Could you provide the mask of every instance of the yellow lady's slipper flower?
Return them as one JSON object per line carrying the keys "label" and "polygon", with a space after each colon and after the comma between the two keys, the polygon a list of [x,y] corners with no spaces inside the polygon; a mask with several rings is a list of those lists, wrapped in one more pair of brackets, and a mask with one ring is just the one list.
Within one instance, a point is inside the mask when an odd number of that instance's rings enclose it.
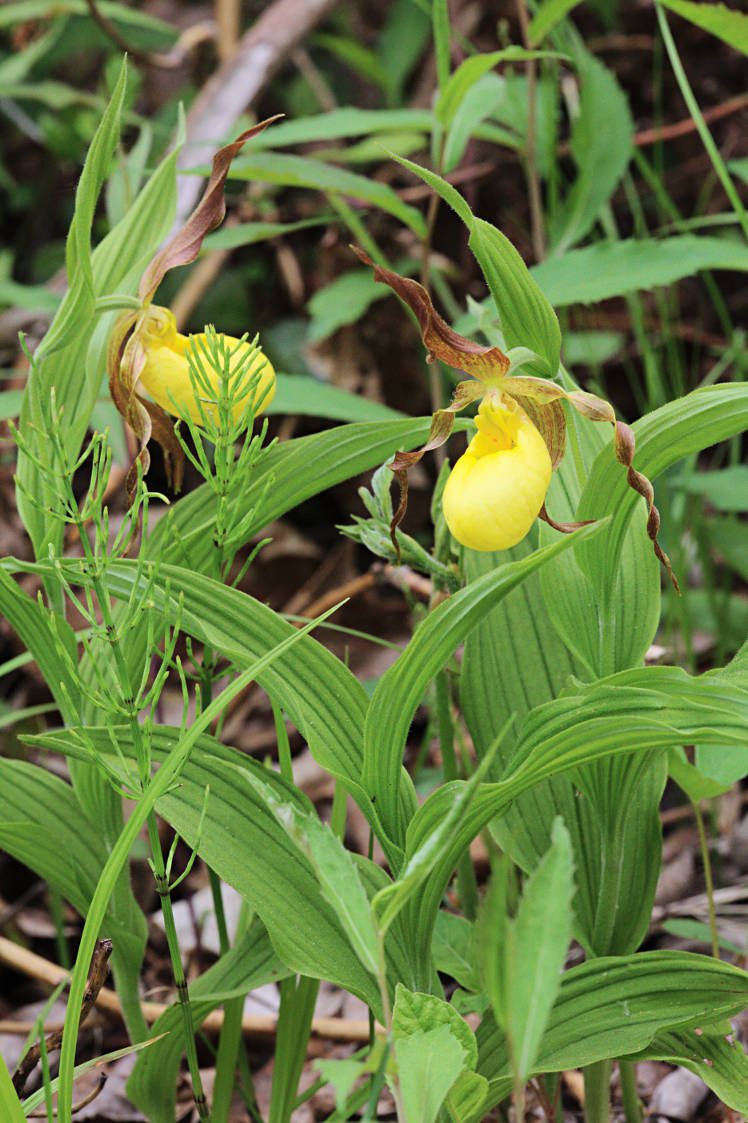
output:
{"label": "yellow lady's slipper flower", "polygon": [[551,459],[545,442],[520,405],[496,391],[490,391],[481,402],[476,419],[477,431],[464,455],[455,463],[445,488],[442,501],[445,519],[452,534],[462,545],[481,552],[508,549],[524,538],[541,510],[552,474]]}
{"label": "yellow lady's slipper flower", "polygon": [[424,286],[373,263],[365,252],[353,246],[358,258],[373,268],[375,279],[388,285],[415,313],[430,362],[435,358],[468,374],[472,380],[458,383],[451,404],[434,412],[427,442],[417,451],[398,451],[389,466],[400,482],[401,499],[389,528],[395,551],[400,556],[396,531],[407,510],[408,471],[427,452],[443,445],[452,431],[455,413],[474,401],[482,399],[476,420],[478,431],[464,455],[457,461],[445,486],[442,503],[446,521],[455,539],[469,548],[486,551],[509,548],[523,539],[537,516],[560,532],[570,532],[585,523],[558,523],[549,516],[544,502],[552,471],[558,467],[564,456],[566,429],[563,400],[588,420],[613,424],[615,457],[626,470],[628,485],[646,500],[647,530],[656,555],[667,570],[677,591],[678,585],[668,558],[657,541],[660,522],[650,481],[633,466],[635,443],[633,431],[616,417],[611,404],[583,390],[567,390],[554,380],[511,374],[511,358],[495,346],[485,346],[461,336],[437,313]]}
{"label": "yellow lady's slipper flower", "polygon": [[[215,403],[220,392],[221,376],[210,361],[207,335],[203,333],[186,336],[177,331],[174,315],[167,308],[151,305],[139,337],[145,353],[145,362],[139,374],[139,380],[151,398],[169,414],[186,417],[199,426],[203,423],[199,406],[217,421],[218,413]],[[261,350],[244,341],[225,335],[218,335],[218,339],[231,348],[230,371],[232,375],[238,370],[243,385],[249,386],[255,374],[260,375],[253,394],[255,415],[267,407],[275,394],[275,374],[273,368]],[[193,385],[187,356],[191,353],[202,369],[214,394],[209,397],[208,386]],[[249,402],[249,391],[237,396],[233,406],[233,419],[238,420]],[[246,357],[253,351],[255,356],[246,364]]]}

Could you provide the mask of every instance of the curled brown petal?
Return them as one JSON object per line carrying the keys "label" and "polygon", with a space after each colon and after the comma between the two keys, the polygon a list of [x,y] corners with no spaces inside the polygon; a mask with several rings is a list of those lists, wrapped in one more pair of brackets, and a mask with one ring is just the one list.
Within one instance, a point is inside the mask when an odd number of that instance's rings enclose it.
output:
{"label": "curled brown petal", "polygon": [[149,304],[166,272],[178,265],[188,264],[196,258],[206,235],[221,223],[225,214],[224,186],[231,163],[246,141],[258,134],[283,114],[279,114],[265,120],[242,133],[236,140],[220,149],[214,156],[210,179],[199,204],[172,239],[155,255],[142,276],[139,289],[139,297],[144,305]]}
{"label": "curled brown petal", "polygon": [[551,518],[547,511],[545,504],[542,505],[538,517],[544,521],[554,529],[565,534],[571,533],[580,528],[594,523],[596,520],[592,519],[565,523],[558,522]]}
{"label": "curled brown petal", "polygon": [[654,503],[654,494],[652,485],[648,478],[632,467],[635,448],[635,437],[630,427],[623,422],[615,421],[615,454],[617,459],[627,470],[627,478],[629,486],[645,499],[648,508],[647,531],[657,557],[666,569],[676,591],[680,595],[680,588],[669,559],[660,546],[657,540],[660,526],[660,515]]}
{"label": "curled brown petal", "polygon": [[455,332],[437,312],[434,308],[427,290],[416,281],[402,277],[394,272],[374,264],[368,255],[358,247],[350,246],[364,264],[373,266],[375,280],[386,284],[411,308],[419,323],[423,341],[431,357],[435,357],[453,368],[462,370],[476,378],[494,382],[503,377],[509,369],[510,362],[507,356],[497,347],[482,346]]}

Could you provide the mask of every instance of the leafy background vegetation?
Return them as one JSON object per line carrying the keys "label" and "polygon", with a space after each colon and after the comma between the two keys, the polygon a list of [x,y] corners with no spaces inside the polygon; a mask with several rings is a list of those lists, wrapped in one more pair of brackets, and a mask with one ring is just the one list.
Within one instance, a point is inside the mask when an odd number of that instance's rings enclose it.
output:
{"label": "leafy background vegetation", "polygon": [[[60,1118],[70,1118],[75,1045],[86,974],[98,932],[111,938],[113,979],[123,1014],[77,1056],[120,1053],[132,1118],[174,1120],[183,1053],[190,1073],[178,1101],[204,1119],[376,1118],[481,1120],[491,1111],[609,1115],[611,1060],[618,1060],[613,1109],[638,1120],[637,1092],[662,1112],[667,1063],[701,1077],[702,1109],[748,1111],[739,1015],[746,1002],[744,899],[748,580],[744,275],[748,268],[744,75],[748,16],[717,3],[465,3],[162,5],[29,0],[0,8],[2,418],[6,423],[0,490],[3,511],[0,823],[5,1020],[20,1026],[61,1017],[25,983],[56,961],[73,972],[60,1065]],[[662,543],[680,580],[681,596],[657,569],[642,509],[613,456],[611,434],[568,411],[568,450],[547,497],[554,518],[597,520],[568,538],[540,524],[513,550],[487,555],[457,548],[440,517],[444,450],[412,471],[398,558],[390,540],[392,454],[426,439],[429,413],[450,401],[458,372],[426,359],[414,322],[350,250],[355,242],[377,263],[424,282],[449,323],[479,342],[531,351],[522,370],[607,397],[636,432],[636,467],[655,480]],[[248,441],[235,465],[233,437],[191,435],[183,496],[173,496],[159,451],[134,512],[150,516],[140,540],[126,508],[125,475],[137,447],[105,390],[106,340],[157,246],[192,211],[214,151],[259,118],[286,115],[246,143],[229,170],[227,222],[206,237],[199,260],[168,273],[157,295],[186,331],[257,332],[278,376],[263,449]],[[0,1103],[11,1120],[50,1107],[57,1053],[41,1049],[39,1090],[16,1095],[0,1066]],[[178,985],[187,966],[191,1004],[160,1010],[156,1031],[169,1034],[133,1055],[128,1043],[151,1040],[137,991]],[[278,1026],[270,1042],[243,1007],[244,994],[269,983]],[[349,1043],[311,1060],[327,1009],[339,1020],[327,1033]],[[223,928],[221,881],[243,900],[236,931]],[[114,1119],[119,1108],[106,1089],[86,1109],[89,1118]],[[193,932],[216,909],[219,933],[213,949]],[[218,1008],[224,1021],[195,1042],[191,1030]],[[24,1037],[16,1035],[0,1050],[12,1070]],[[386,1032],[368,1048],[369,1011]],[[452,463],[465,444],[458,431],[447,452]],[[558,1074],[583,1068],[584,1088]],[[258,30],[275,20],[269,53]],[[195,922],[178,926],[180,904]]]}

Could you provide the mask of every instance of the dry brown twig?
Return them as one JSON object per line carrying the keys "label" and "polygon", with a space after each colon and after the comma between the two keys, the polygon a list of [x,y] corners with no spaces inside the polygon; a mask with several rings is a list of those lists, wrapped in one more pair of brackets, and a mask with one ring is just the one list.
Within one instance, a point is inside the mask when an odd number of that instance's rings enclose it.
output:
{"label": "dry brown twig", "polygon": [[[0,937],[0,962],[53,988],[68,978],[68,972],[60,966],[16,944],[4,937]],[[365,1043],[369,1041],[369,1021],[340,1018],[320,1017],[313,1019],[311,1030],[313,1036],[330,1040]],[[277,1029],[277,1017],[270,1015],[243,1015],[242,1030],[247,1037],[273,1037]],[[95,998],[95,1006],[122,1017],[120,1000],[115,992],[102,986]],[[140,1008],[147,1023],[152,1024],[169,1008],[169,1004],[143,1001]],[[208,1015],[201,1027],[204,1032],[215,1034],[219,1032],[223,1023],[223,1010],[217,1010]]]}
{"label": "dry brown twig", "polygon": [[[108,964],[112,949],[112,942],[108,938],[97,941],[92,958],[87,982],[81,1006],[80,1024],[84,1022],[95,1005],[109,970]],[[19,1097],[22,1095],[29,1076],[39,1061],[41,1054],[41,1044],[33,1044],[19,1063],[12,1078],[14,1088]],[[44,1042],[47,1053],[59,1050],[62,1043],[63,1030],[59,1029],[50,1034]],[[64,979],[68,974],[61,968]]]}

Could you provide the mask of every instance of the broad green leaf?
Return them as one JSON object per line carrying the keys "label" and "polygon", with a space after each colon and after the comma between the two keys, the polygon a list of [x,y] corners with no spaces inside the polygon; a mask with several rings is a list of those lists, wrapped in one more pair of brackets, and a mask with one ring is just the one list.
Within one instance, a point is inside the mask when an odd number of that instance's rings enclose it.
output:
{"label": "broad green leaf", "polygon": [[705,525],[705,531],[710,543],[719,553],[726,564],[745,579],[748,579],[748,524],[735,518],[725,517],[711,517]]}
{"label": "broad green leaf", "polygon": [[528,38],[531,45],[536,45],[575,7],[579,4],[580,0],[543,0],[533,17],[528,28]]}
{"label": "broad green leaf", "polygon": [[426,1032],[421,1031],[400,1039],[395,1048],[399,1084],[405,1116],[405,1123],[434,1123],[447,1093],[465,1067],[464,1054],[458,1039],[446,1024]]}
{"label": "broad green leaf", "polygon": [[309,376],[276,374],[276,390],[272,403],[264,412],[268,414],[296,414],[322,417],[351,422],[367,422],[400,419],[404,415],[382,403],[316,380]]}
{"label": "broad green leaf", "polygon": [[26,1117],[14,1088],[6,1064],[0,1054],[0,1106],[7,1123],[26,1123]]}
{"label": "broad green leaf", "polygon": [[432,947],[434,962],[438,971],[448,974],[467,990],[476,992],[481,989],[481,982],[476,963],[473,935],[473,926],[466,918],[440,910],[437,916],[433,934]]}
{"label": "broad green leaf", "polygon": [[290,121],[282,121],[255,138],[249,139],[244,148],[245,155],[261,149],[268,149],[312,142],[329,141],[358,136],[367,136],[381,132],[401,131],[430,133],[434,124],[434,114],[428,109],[407,108],[369,110],[351,106],[346,106],[323,113],[311,115]]}
{"label": "broad green leaf", "polygon": [[[633,770],[623,774],[629,784],[635,784],[640,772],[642,781],[656,786],[661,780],[653,764],[655,750],[685,743],[718,742],[743,746],[748,728],[748,671],[743,667],[693,678],[676,668],[655,667],[623,672],[533,709],[525,720],[517,747],[504,780],[496,784],[483,784],[447,842],[428,880],[422,884],[407,909],[414,959],[422,964],[429,952],[436,913],[460,854],[493,818],[505,814],[517,798],[548,779],[572,770],[585,796],[575,801],[585,806],[594,795],[594,775],[587,769],[594,761],[635,753]],[[406,862],[447,816],[464,783],[451,782],[436,790],[418,810],[408,828]],[[642,936],[640,915],[634,911],[634,920],[625,924],[623,934],[636,947]],[[621,802],[625,821],[628,793],[620,799],[614,775],[604,799],[609,803]],[[601,914],[601,925],[610,925],[609,901],[619,888],[614,878]],[[646,838],[641,851],[643,858],[651,848],[651,840]],[[579,867],[588,855],[582,846]]]}
{"label": "broad green leaf", "polygon": [[730,1033],[686,1029],[658,1033],[648,1047],[641,1052],[629,1058],[634,1061],[650,1059],[663,1061],[684,1067],[699,1076],[723,1103],[744,1115],[748,1114],[748,1059],[740,1042]]}
{"label": "broad green leaf", "polygon": [[721,511],[734,512],[743,512],[748,510],[748,465],[735,465],[716,471],[701,472],[695,471],[681,475],[675,486],[683,489],[692,494],[700,495],[714,507]]}
{"label": "broad green leaf", "polygon": [[413,992],[399,984],[397,988],[392,1020],[392,1028],[393,1038],[396,1043],[419,1032],[426,1032],[444,1025],[448,1026],[464,1050],[464,1063],[467,1068],[473,1069],[477,1062],[477,1045],[474,1033],[465,1021],[449,1003],[435,995]]}
{"label": "broad green leaf", "polygon": [[80,693],[73,669],[77,666],[77,646],[74,632],[68,623],[45,608],[41,602],[30,598],[7,573],[0,569],[0,611],[22,641],[26,649],[35,660],[61,712],[73,720]]}
{"label": "broad green leaf", "polygon": [[557,554],[568,548],[579,537],[598,533],[602,523],[577,532],[519,562],[509,563],[462,590],[436,608],[421,624],[405,651],[380,680],[369,706],[364,734],[362,785],[375,804],[385,829],[396,844],[402,845],[407,824],[402,822],[397,785],[408,728],[427,685],[481,618],[518,584]]}
{"label": "broad green leaf", "polygon": [[[269,982],[281,980],[288,972],[274,953],[266,931],[258,919],[249,928],[221,958],[189,984],[189,995],[193,1021],[197,1029],[208,1014],[234,993],[246,993]],[[183,1046],[183,1013],[178,1003],[174,1003],[153,1024],[151,1032],[154,1037],[165,1035],[139,1057],[127,1084],[127,1094],[134,1104],[144,1113],[151,1123],[173,1123],[176,1107],[176,1089]]]}
{"label": "broad green leaf", "polygon": [[628,239],[616,242],[601,241],[547,260],[531,269],[532,278],[555,307],[581,303],[592,303],[637,290],[648,290],[661,285],[667,285],[705,269],[748,270],[748,247],[735,239],[684,234],[658,239]]}
{"label": "broad green leaf", "polygon": [[[553,1072],[583,1066],[608,1057],[628,1055],[645,1049],[664,1031],[707,1027],[741,1010],[748,999],[748,976],[734,967],[707,957],[685,952],[662,951],[641,953],[627,957],[600,957],[565,972],[536,1063],[536,1072]],[[506,1042],[490,1016],[486,1016],[478,1029],[479,1060],[477,1069],[489,1079],[490,1089],[486,1109],[512,1090]]]}
{"label": "broad green leaf", "polygon": [[[716,385],[695,391],[683,398],[665,405],[642,418],[632,426],[636,439],[634,466],[652,480],[677,460],[748,429],[748,383]],[[598,590],[612,589],[629,520],[638,498],[627,483],[626,473],[614,459],[612,446],[602,450],[594,463],[580,500],[577,517],[583,519],[614,511],[608,533],[597,541],[582,544],[577,553],[577,559]]]}
{"label": "broad green leaf", "polygon": [[626,97],[612,72],[586,50],[580,48],[575,55],[582,84],[578,115],[573,125],[570,147],[578,168],[578,175],[554,219],[552,230],[552,256],[561,257],[590,231],[602,208],[617,186],[629,162],[633,143],[633,122]]}
{"label": "broad green leaf", "polygon": [[[86,916],[103,868],[103,856],[107,851],[107,839],[86,816],[72,788],[43,768],[24,762],[0,759],[0,845],[61,893],[82,916]],[[107,925],[114,942],[112,966],[123,1001],[123,1010],[133,1039],[142,1038],[145,1028],[137,996],[138,980],[147,938],[146,920],[132,896],[126,875],[116,887],[107,909]],[[60,846],[60,838],[65,838],[65,847]]]}
{"label": "broad green leaf", "polygon": [[703,744],[695,747],[695,764],[701,774],[724,789],[731,786],[748,775],[748,744],[742,749],[731,746]]}
{"label": "broad green leaf", "polygon": [[[388,8],[384,25],[379,36],[377,48],[384,67],[388,105],[399,105],[405,100],[403,93],[406,81],[416,65],[429,40],[431,29],[428,6],[421,7],[410,0],[395,0]],[[371,113],[378,115],[383,111],[378,110]]]}
{"label": "broad green leaf", "polygon": [[524,346],[535,352],[545,363],[547,375],[555,376],[558,369],[561,335],[555,312],[535,282],[518,252],[505,236],[491,224],[479,219],[473,219],[469,244],[478,261],[498,311],[507,348]]}
{"label": "broad green leaf", "polygon": [[724,3],[714,3],[694,2],[694,0],[657,0],[665,7],[688,20],[692,23],[720,39],[742,53],[748,55],[748,15],[733,8],[728,8]]}
{"label": "broad green leaf", "polygon": [[380,181],[333,166],[312,158],[278,153],[253,153],[234,161],[229,172],[229,178],[273,183],[285,186],[314,189],[349,196],[374,205],[397,218],[410,228],[420,238],[425,237],[425,224],[420,212],[402,201],[394,190]]}
{"label": "broad green leaf", "polygon": [[111,847],[89,908],[81,936],[78,955],[71,979],[70,993],[60,1058],[58,1117],[63,1123],[71,1123],[75,1049],[77,1044],[81,1005],[85,989],[87,969],[111,894],[126,867],[129,853],[139,832],[154,809],[159,798],[170,790],[200,736],[224,711],[229,702],[270,664],[309,631],[310,625],[273,647],[267,643],[260,657],[216,696],[203,710],[186,732],[181,732],[180,738],[144,791],[115,844]]}
{"label": "broad green leaf", "polygon": [[[320,341],[345,324],[357,323],[372,303],[389,295],[388,290],[376,281],[370,268],[349,271],[317,291],[308,302],[307,307],[312,319],[309,334],[310,341]],[[409,277],[419,267],[415,259],[397,262],[396,272]]]}
{"label": "broad green leaf", "polygon": [[505,1028],[511,1044],[515,1080],[525,1083],[533,1067],[561,980],[561,974],[571,938],[571,900],[573,892],[571,841],[562,820],[557,818],[552,829],[552,846],[535,870],[524,888],[517,913],[507,929],[508,947],[493,947],[492,954],[506,956],[504,974],[508,990],[505,1000],[507,1020]]}
{"label": "broad green leaf", "polygon": [[[272,803],[293,807],[304,817],[316,814],[308,799],[273,771],[205,734],[199,734],[172,790],[159,796],[157,811],[189,845],[196,846],[208,865],[247,900],[266,926],[276,954],[292,971],[312,977],[325,978],[357,994],[381,1016],[379,988],[352,948],[337,911],[323,896],[312,865],[281,823]],[[411,986],[414,980],[402,927],[395,923],[385,946],[392,986],[401,979]],[[158,725],[154,730],[153,759],[163,765],[182,751],[179,729]],[[360,879],[369,898],[390,882],[388,876],[368,859],[355,859]],[[63,730],[34,738],[34,743],[62,752],[76,751],[75,732]],[[106,728],[89,726],[88,735],[109,763],[116,763]],[[118,745],[129,759],[135,755],[131,732],[125,727],[117,727]],[[261,793],[271,791],[271,802]],[[211,789],[206,803],[205,791]]]}
{"label": "broad green leaf", "polygon": [[[181,630],[212,646],[240,667],[249,666],[273,644],[287,644],[273,660],[258,671],[257,681],[289,716],[306,739],[318,763],[345,784],[381,840],[393,865],[398,866],[398,848],[390,845],[378,818],[378,809],[372,805],[361,784],[362,738],[368,696],[351,672],[323,646],[311,638],[303,635],[266,606],[243,593],[187,569],[163,564],[148,586],[155,606],[169,623],[179,622]],[[121,561],[110,563],[107,574],[107,585],[114,598],[127,599],[138,584],[147,580],[135,562]],[[400,791],[407,814],[411,814],[415,803],[411,784],[403,772]],[[85,574],[78,574],[78,580],[85,580]]]}
{"label": "broad green leaf", "polygon": [[[142,11],[111,0],[102,0],[98,8],[102,15],[121,27],[129,36],[137,35],[136,45],[155,47],[167,46],[174,42],[177,34],[172,26]],[[86,0],[17,0],[0,7],[0,28],[9,27],[16,23],[39,20],[62,13],[90,17],[90,9]]]}
{"label": "broad green leaf", "polygon": [[353,857],[327,825],[322,824],[313,810],[301,808],[288,800],[282,801],[257,774],[249,771],[247,775],[288,836],[312,866],[322,894],[335,913],[362,965],[376,978],[378,970],[378,939],[368,901]]}
{"label": "broad green leaf", "polygon": [[719,783],[702,774],[700,770],[688,762],[682,748],[677,747],[669,750],[668,757],[668,773],[670,777],[694,803],[720,795],[730,788],[730,783],[725,784]]}
{"label": "broad green leaf", "polygon": [[[391,457],[398,448],[412,447],[422,443],[429,431],[430,418],[385,422],[355,423],[276,445],[263,455],[254,472],[249,488],[230,490],[228,501],[247,514],[236,542],[237,549],[268,524],[305,500],[344,480],[380,465]],[[167,558],[182,561],[199,572],[207,567],[212,555],[211,535],[216,515],[214,494],[207,485],[203,485],[175,503],[173,521],[161,520],[146,542],[147,557],[158,557],[167,539]],[[177,542],[173,538],[175,528],[179,536]]]}
{"label": "broad green leaf", "polygon": [[202,244],[202,254],[214,250],[226,250],[254,244],[303,229],[338,222],[336,214],[329,214],[287,223],[275,222],[252,222],[226,226],[207,235]]}

